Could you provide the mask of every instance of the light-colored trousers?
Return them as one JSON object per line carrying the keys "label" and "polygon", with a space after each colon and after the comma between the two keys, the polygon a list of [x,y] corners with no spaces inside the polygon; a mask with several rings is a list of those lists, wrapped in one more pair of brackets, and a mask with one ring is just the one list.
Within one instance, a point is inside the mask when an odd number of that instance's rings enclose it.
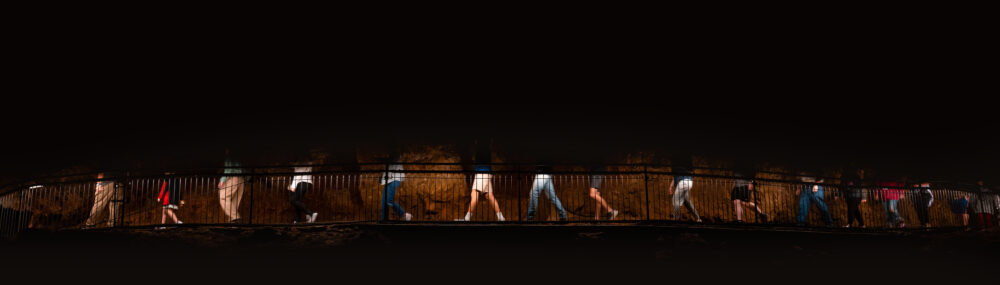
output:
{"label": "light-colored trousers", "polygon": [[230,177],[223,183],[223,187],[219,191],[219,198],[221,209],[231,222],[240,218],[238,211],[245,187],[245,185],[243,177]]}
{"label": "light-colored trousers", "polygon": [[674,220],[679,220],[681,211],[681,208],[686,206],[696,220],[700,219],[696,209],[690,199],[690,191],[693,186],[693,181],[689,179],[685,179],[678,182],[672,198],[673,209],[674,211],[673,216]]}
{"label": "light-colored trousers", "polygon": [[114,226],[118,217],[117,215],[122,203],[123,196],[120,190],[112,186],[95,192],[95,200],[90,214],[88,219],[85,223],[85,225],[90,226],[96,225],[96,220],[107,210],[108,213],[107,226]]}

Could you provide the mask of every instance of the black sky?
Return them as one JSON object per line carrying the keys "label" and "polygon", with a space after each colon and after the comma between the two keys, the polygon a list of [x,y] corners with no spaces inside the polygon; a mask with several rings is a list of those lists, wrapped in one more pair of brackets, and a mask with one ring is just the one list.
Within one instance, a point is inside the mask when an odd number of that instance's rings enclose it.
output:
{"label": "black sky", "polygon": [[849,163],[913,173],[970,179],[998,174],[997,118],[991,78],[975,69],[976,49],[963,49],[964,42],[913,45],[889,39],[768,34],[716,36],[691,31],[660,41],[643,34],[602,30],[555,37],[526,36],[454,38],[445,33],[415,34],[400,38],[373,40],[362,32],[327,41],[305,40],[297,34],[245,34],[222,37],[174,35],[166,38],[136,35],[128,46],[108,36],[83,35],[69,28],[58,33],[70,44],[59,46],[26,43],[24,48],[33,48],[31,61],[18,66],[0,113],[5,129],[2,170],[6,176],[22,176],[84,164],[121,167],[128,161],[173,159],[195,163],[227,146],[254,153],[295,153],[316,146],[347,151],[358,145],[416,141],[466,142],[475,137],[490,137],[537,161],[585,161],[638,150],[693,153],[756,162],[778,162],[801,168],[836,167]]}

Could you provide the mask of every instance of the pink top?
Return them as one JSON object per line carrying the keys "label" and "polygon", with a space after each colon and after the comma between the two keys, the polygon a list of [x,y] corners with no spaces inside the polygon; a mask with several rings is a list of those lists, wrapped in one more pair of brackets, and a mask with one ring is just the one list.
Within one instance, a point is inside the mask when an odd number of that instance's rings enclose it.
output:
{"label": "pink top", "polygon": [[902,197],[904,190],[899,188],[903,188],[903,184],[899,182],[881,182],[876,184],[879,188],[879,198],[886,200],[898,200]]}

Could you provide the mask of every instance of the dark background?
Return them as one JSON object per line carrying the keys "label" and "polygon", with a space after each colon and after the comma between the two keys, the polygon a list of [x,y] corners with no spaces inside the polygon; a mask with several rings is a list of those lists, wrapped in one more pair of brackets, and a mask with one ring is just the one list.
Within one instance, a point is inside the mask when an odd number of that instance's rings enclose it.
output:
{"label": "dark background", "polygon": [[[578,7],[494,7],[426,7],[448,17],[386,4],[371,10],[266,7],[267,13],[245,11],[245,6],[183,8],[93,7],[48,6],[34,11],[10,9],[24,18],[13,19],[5,39],[7,76],[0,112],[4,143],[0,150],[0,178],[7,182],[79,166],[99,168],[218,165],[223,146],[263,161],[294,161],[314,146],[343,151],[339,157],[351,157],[355,146],[415,142],[455,142],[490,136],[526,161],[591,161],[636,151],[687,153],[755,163],[773,162],[795,169],[837,168],[849,163],[882,170],[882,176],[923,175],[966,181],[998,175],[995,73],[982,71],[997,66],[988,31],[977,31],[989,18],[970,14],[991,9],[964,6],[953,11],[939,5],[915,12],[917,3],[888,7],[793,7],[783,4],[755,9],[714,4],[706,9],[630,7],[620,10],[602,6],[595,12]],[[300,278],[337,282],[342,271],[364,272],[365,282],[393,277],[414,280],[467,280],[452,277],[456,270],[483,279],[503,277],[531,280],[592,276],[550,273],[549,266],[571,266],[577,272],[611,273],[598,277],[629,281],[651,272],[650,280],[730,278],[781,283],[775,276],[802,276],[810,282],[870,280],[874,278],[971,280],[995,267],[995,239],[971,236],[980,243],[941,238],[941,248],[928,251],[925,243],[860,237],[854,243],[762,232],[759,240],[723,235],[719,243],[738,245],[714,251],[683,243],[662,248],[683,250],[670,264],[649,262],[650,252],[627,251],[638,238],[624,234],[621,243],[566,243],[566,236],[506,244],[525,254],[482,264],[434,251],[440,231],[414,230],[416,239],[383,255],[366,251],[345,257],[321,252],[336,262],[315,262],[280,245],[271,256],[244,243],[220,250],[238,254],[192,253],[136,236],[87,242],[68,235],[34,246],[13,245],[16,251],[3,267],[43,277],[100,278],[105,281],[196,280],[211,277],[274,275],[286,282]],[[488,257],[508,250],[478,237],[458,236],[453,252],[476,252]],[[227,260],[247,260],[239,270],[216,269]],[[612,254],[578,258],[597,248]],[[781,254],[809,242],[802,254]],[[378,261],[358,264],[355,255]],[[151,272],[123,269],[142,266]]]}
{"label": "dark background", "polygon": [[82,165],[95,168],[217,166],[224,146],[266,162],[298,161],[308,149],[320,147],[335,152],[335,160],[351,161],[357,145],[413,143],[467,143],[476,138],[491,138],[526,162],[591,162],[643,151],[660,154],[686,153],[759,164],[766,162],[804,170],[837,169],[849,164],[881,170],[880,175],[895,178],[906,175],[970,181],[999,174],[995,110],[988,73],[980,72],[984,44],[970,32],[931,26],[906,28],[822,25],[807,27],[767,20],[748,25],[696,21],[683,25],[650,26],[638,25],[489,25],[477,28],[431,20],[419,26],[367,24],[332,28],[323,36],[307,29],[282,29],[253,26],[221,30],[194,26],[152,25],[140,29],[95,19],[88,25],[34,23],[18,46],[26,52],[15,67],[0,115],[5,131],[0,173],[10,180]]}

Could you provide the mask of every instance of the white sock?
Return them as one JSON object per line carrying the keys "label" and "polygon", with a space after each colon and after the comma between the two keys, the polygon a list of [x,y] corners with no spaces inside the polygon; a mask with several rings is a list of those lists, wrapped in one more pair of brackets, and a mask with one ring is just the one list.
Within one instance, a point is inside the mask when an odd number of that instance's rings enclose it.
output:
{"label": "white sock", "polygon": [[464,220],[467,221],[469,221],[471,217],[471,213],[467,212],[465,216],[464,215]]}
{"label": "white sock", "polygon": [[503,213],[497,212],[496,214],[498,218],[498,220],[504,220],[504,218],[502,214]]}

